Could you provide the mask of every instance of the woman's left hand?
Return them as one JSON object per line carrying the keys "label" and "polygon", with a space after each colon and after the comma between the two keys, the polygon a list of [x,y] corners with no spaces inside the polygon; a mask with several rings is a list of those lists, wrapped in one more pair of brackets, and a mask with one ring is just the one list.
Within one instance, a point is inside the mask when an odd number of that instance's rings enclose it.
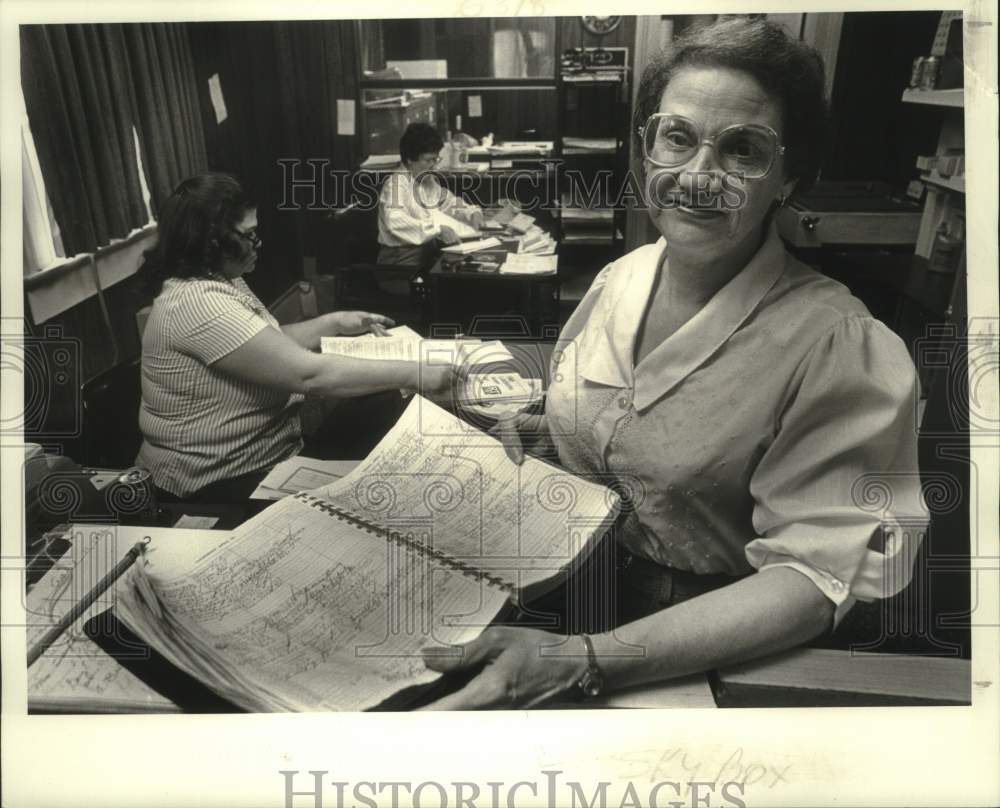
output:
{"label": "woman's left hand", "polygon": [[461,689],[421,709],[433,710],[482,709],[496,708],[501,709],[530,707],[542,704],[572,689],[588,667],[585,647],[578,637],[566,637],[535,629],[497,626],[488,628],[477,638],[457,648],[423,648],[424,661],[428,668],[444,673],[460,671],[485,664],[484,669]]}
{"label": "woman's left hand", "polygon": [[376,336],[387,336],[387,328],[394,326],[395,322],[390,318],[377,314],[361,311],[342,311],[331,314],[331,325],[337,335],[350,336],[371,332]]}

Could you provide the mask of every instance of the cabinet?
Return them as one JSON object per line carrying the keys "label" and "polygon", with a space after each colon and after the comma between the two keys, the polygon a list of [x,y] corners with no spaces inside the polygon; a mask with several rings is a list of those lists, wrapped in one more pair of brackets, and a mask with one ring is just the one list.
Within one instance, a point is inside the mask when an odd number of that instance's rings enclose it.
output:
{"label": "cabinet", "polygon": [[[958,265],[965,236],[965,156],[964,151],[963,88],[943,90],[905,90],[902,100],[906,103],[928,106],[928,114],[941,116],[940,132],[935,154],[918,157],[919,178],[927,190],[915,253],[931,262],[932,268],[938,271],[954,271]],[[948,235],[954,252],[950,262],[941,253],[943,248],[939,235]]]}
{"label": "cabinet", "polygon": [[[938,369],[932,362],[923,361],[920,348],[931,346],[933,336],[964,329],[965,308],[954,304],[963,297],[965,279],[965,166],[964,153],[963,88],[941,90],[905,90],[902,96],[903,103],[923,105],[927,114],[937,116],[941,122],[935,154],[918,156],[917,163],[925,195],[923,208],[906,295],[907,300],[915,302],[932,315],[924,323],[924,333],[914,345],[914,358],[925,394],[930,398],[941,381]],[[923,300],[914,291],[933,289],[932,299]]]}
{"label": "cabinet", "polygon": [[625,212],[620,200],[627,173],[630,112],[630,72],[627,62],[627,48],[616,48],[618,66],[603,69],[566,67],[566,59],[558,81],[558,104],[556,156],[560,161],[558,220],[561,252],[578,247],[603,248],[599,261],[613,256],[602,253],[620,254],[624,246]]}

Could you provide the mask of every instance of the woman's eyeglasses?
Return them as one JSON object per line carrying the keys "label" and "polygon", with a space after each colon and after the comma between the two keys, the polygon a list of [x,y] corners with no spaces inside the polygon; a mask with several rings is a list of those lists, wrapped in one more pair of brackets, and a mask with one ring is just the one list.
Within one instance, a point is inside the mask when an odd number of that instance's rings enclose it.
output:
{"label": "woman's eyeglasses", "polygon": [[694,122],[682,116],[663,113],[652,114],[638,133],[642,136],[644,156],[653,165],[666,168],[675,168],[690,162],[703,144],[712,146],[717,163],[725,172],[741,176],[746,179],[761,179],[769,173],[777,157],[784,154],[786,148],[780,144],[776,132],[769,127],[758,124],[739,124],[727,127],[708,139]]}
{"label": "woman's eyeglasses", "polygon": [[236,234],[249,242],[254,249],[259,248],[262,243],[260,237],[259,239],[257,228],[255,227],[245,231],[235,230]]}

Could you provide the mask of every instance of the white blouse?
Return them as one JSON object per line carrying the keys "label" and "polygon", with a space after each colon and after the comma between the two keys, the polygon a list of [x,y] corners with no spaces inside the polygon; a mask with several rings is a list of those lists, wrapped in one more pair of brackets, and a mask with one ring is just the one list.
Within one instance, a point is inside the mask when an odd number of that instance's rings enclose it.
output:
{"label": "white blouse", "polygon": [[436,182],[432,175],[418,188],[411,174],[405,171],[392,173],[385,181],[380,195],[378,243],[384,246],[414,246],[423,244],[440,235],[440,224],[435,219],[433,211],[437,210],[451,217],[464,221],[482,209],[460,199]]}
{"label": "white blouse", "polygon": [[843,287],[787,255],[773,228],[758,253],[699,313],[634,366],[635,339],[666,244],[663,240],[636,250],[604,268],[568,322],[554,360],[546,407],[547,422],[563,463],[571,470],[631,491],[633,510],[624,521],[618,538],[633,553],[670,567],[705,574],[741,574],[771,566],[789,566],[808,576],[835,605],[838,622],[855,600],[890,596],[907,585],[927,517],[920,490],[915,419],[919,383],[904,343]]}

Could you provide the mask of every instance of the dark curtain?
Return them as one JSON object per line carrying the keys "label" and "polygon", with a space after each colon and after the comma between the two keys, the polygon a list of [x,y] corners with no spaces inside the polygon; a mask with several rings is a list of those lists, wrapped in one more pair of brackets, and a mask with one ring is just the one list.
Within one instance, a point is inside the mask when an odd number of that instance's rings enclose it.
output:
{"label": "dark curtain", "polygon": [[158,207],[181,181],[187,177],[207,170],[208,163],[194,68],[187,34],[183,24],[135,24],[122,26],[131,66],[137,102],[137,124],[155,216]]}
{"label": "dark curtain", "polygon": [[121,25],[28,25],[20,28],[22,86],[30,124],[46,186],[67,254],[90,252],[144,224],[147,218],[135,156],[133,129],[135,99],[129,79],[128,58]]}
{"label": "dark curtain", "polygon": [[[309,194],[301,189],[288,199],[283,160],[296,160],[295,178],[310,178],[313,170],[307,160],[327,161],[329,170],[357,171],[358,163],[357,136],[337,135],[337,99],[357,100],[355,21],[336,21],[219,23],[188,23],[187,28],[196,76],[210,166],[236,174],[258,202],[258,222],[263,241],[257,270],[245,278],[256,294],[269,303],[303,277],[304,259],[319,255],[334,228],[328,214],[338,205],[336,181],[316,185],[316,207],[306,208]],[[218,75],[229,116],[220,124],[215,122],[207,82],[212,75]]]}
{"label": "dark curtain", "polygon": [[[326,21],[322,22],[278,22],[274,26],[275,47],[280,95],[280,139],[282,156],[302,161],[299,176],[309,176],[312,170],[305,160],[328,160],[328,170],[357,170],[358,160],[355,137],[338,136],[337,131],[337,99],[345,99],[357,104],[358,92],[356,77],[358,55],[353,21]],[[333,181],[324,185],[327,192],[315,209],[282,213],[288,234],[294,237],[300,255],[315,255],[326,228],[323,223],[329,212],[325,205],[340,206],[344,202],[335,198]],[[359,124],[359,110],[355,109],[355,127]]]}

